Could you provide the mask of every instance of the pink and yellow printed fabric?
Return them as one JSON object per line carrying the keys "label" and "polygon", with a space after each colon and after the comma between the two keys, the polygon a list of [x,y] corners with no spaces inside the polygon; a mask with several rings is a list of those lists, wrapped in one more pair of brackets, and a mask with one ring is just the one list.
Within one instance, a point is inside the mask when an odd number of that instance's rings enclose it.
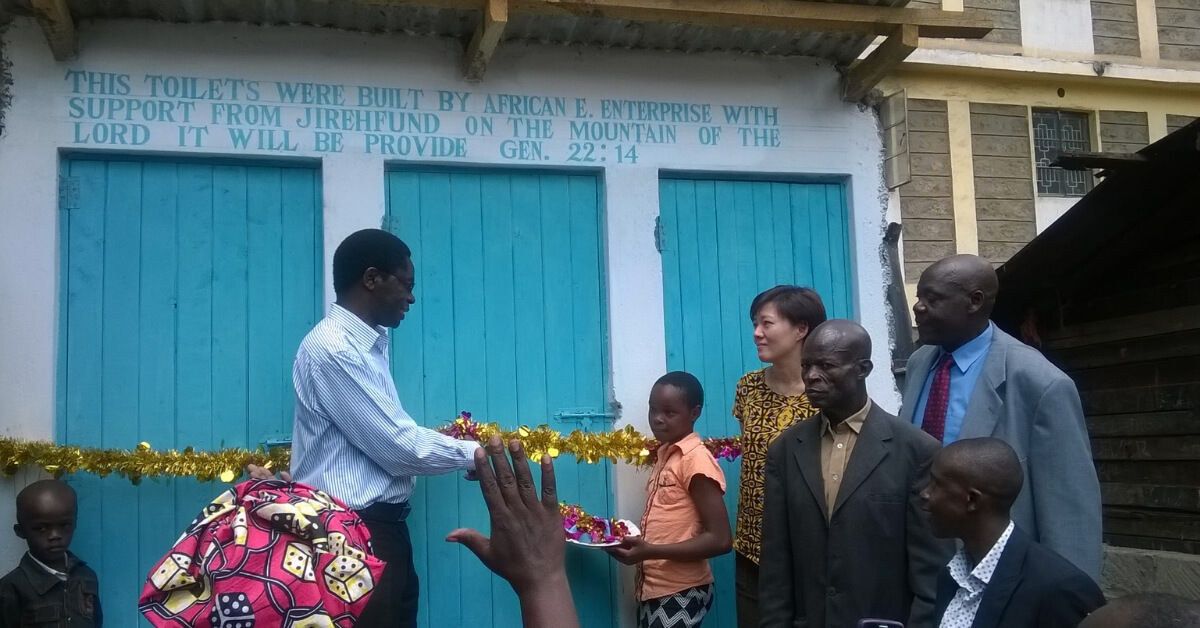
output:
{"label": "pink and yellow printed fabric", "polygon": [[384,563],[372,555],[369,532],[356,514],[337,499],[306,485],[275,480],[254,480],[239,484],[219,496],[201,512],[166,556],[152,569],[138,603],[142,614],[156,627],[204,626],[214,628],[348,628],[355,625],[384,569]]}

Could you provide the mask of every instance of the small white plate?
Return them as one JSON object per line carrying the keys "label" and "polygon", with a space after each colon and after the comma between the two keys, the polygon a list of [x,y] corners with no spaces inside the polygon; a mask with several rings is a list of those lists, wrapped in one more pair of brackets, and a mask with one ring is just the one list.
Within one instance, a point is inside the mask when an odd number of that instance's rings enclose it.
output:
{"label": "small white plate", "polygon": [[[566,542],[585,547],[598,548],[614,547],[620,545],[620,541],[616,541],[604,543],[595,543],[572,539],[568,537]],[[629,532],[627,536],[640,536],[640,530],[636,524],[628,520],[622,519],[618,521],[625,525]]]}

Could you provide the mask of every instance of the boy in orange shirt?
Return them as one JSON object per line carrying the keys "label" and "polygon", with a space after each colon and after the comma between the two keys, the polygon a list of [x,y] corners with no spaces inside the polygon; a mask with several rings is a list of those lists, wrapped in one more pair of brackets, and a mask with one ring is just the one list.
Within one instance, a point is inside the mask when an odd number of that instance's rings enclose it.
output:
{"label": "boy in orange shirt", "polygon": [[699,626],[712,605],[714,593],[713,576],[707,559],[729,552],[732,546],[732,536],[723,496],[726,485],[722,471],[693,428],[702,411],[703,389],[698,380],[688,372],[676,371],[662,376],[651,389],[648,418],[652,432],[659,442],[656,459],[647,488],[647,505],[641,521],[641,536],[623,538],[622,544],[607,551],[623,564],[637,565],[638,628],[694,628]]}

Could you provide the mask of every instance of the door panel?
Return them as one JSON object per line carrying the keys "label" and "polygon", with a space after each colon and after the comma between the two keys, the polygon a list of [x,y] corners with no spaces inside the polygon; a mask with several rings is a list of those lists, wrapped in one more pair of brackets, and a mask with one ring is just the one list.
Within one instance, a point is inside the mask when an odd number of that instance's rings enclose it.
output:
{"label": "door panel", "polygon": [[[702,437],[736,435],[741,428],[731,414],[736,382],[744,373],[761,367],[753,341],[748,309],[755,295],[780,283],[811,286],[821,295],[830,317],[851,317],[850,263],[844,193],[841,184],[823,184],[681,179],[660,181],[660,220],[668,369],[689,371],[701,381],[705,391],[705,410],[695,427]],[[708,623],[719,626],[736,625],[733,554],[711,561],[718,592]],[[733,523],[736,513],[740,463],[720,462],[727,479],[726,505]]]}
{"label": "door panel", "polygon": [[[63,204],[58,441],[73,445],[131,449],[143,441],[158,449],[250,447],[291,432],[292,412],[291,364],[299,342],[318,319],[321,308],[320,193],[318,172],[309,168],[220,165],[186,162],[78,159],[63,162],[63,174],[75,196]],[[136,601],[150,569],[206,503],[228,486],[191,480],[146,480],[136,487],[126,479],[79,474],[66,478],[80,493],[80,517],[73,550],[98,570],[107,619],[114,625],[139,625]]]}
{"label": "door panel", "polygon": [[[387,226],[413,249],[418,301],[394,336],[392,363],[401,402],[419,423],[436,428],[466,409],[476,418],[506,426],[548,424],[564,433],[576,428],[611,429],[608,413],[605,308],[602,271],[599,190],[595,177],[545,173],[523,173],[432,169],[389,172]],[[443,542],[447,532],[464,525],[487,531],[487,513],[477,486],[453,474],[420,479],[414,499],[414,513],[410,518],[417,569],[422,579],[420,626],[520,626],[520,613],[509,585],[491,575],[467,549]],[[587,626],[612,626],[614,564],[606,554],[571,547],[567,557],[578,608]],[[568,456],[556,464],[560,498],[601,514],[612,510],[609,464],[578,464]],[[556,419],[555,414],[581,411],[598,415],[582,422]]]}

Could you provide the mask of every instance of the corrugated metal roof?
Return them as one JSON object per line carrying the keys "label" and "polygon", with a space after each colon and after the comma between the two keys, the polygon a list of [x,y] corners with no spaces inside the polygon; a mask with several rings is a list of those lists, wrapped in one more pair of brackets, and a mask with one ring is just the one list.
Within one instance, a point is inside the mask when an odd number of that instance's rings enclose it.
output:
{"label": "corrugated metal roof", "polygon": [[[481,21],[481,11],[325,0],[67,0],[74,19],[142,19],[171,22],[227,22],[269,25],[306,25],[373,33],[393,33],[468,39]],[[505,31],[503,40],[555,44],[581,44],[590,46],[651,49],[691,52],[727,51],[782,56],[807,56],[829,59],[843,66],[852,62],[874,37],[837,33],[809,33],[764,29],[701,27],[683,24],[646,24],[603,18],[551,15],[513,14]],[[908,0],[843,0],[840,4],[903,6]]]}

